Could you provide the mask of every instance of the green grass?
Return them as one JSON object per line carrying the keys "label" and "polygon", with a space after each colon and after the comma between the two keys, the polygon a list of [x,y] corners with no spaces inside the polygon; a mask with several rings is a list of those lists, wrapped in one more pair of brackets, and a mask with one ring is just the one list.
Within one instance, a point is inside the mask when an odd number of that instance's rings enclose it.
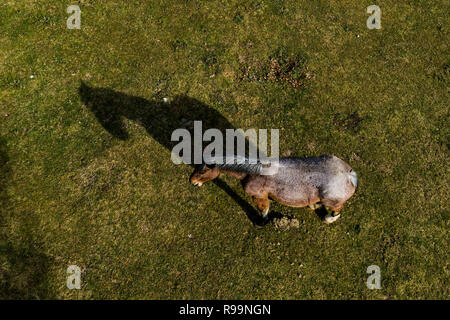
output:
{"label": "green grass", "polygon": [[[437,298],[449,299],[449,103],[448,1],[280,1],[91,1],[44,1],[20,0],[0,3],[0,298],[117,299],[404,299]],[[343,210],[341,219],[334,225],[325,225],[310,211],[273,204],[276,211],[295,216],[300,221],[299,229],[280,230],[271,224],[261,228],[254,227],[241,206],[222,188],[212,182],[197,190],[187,183],[192,168],[170,162],[170,150],[148,130],[132,119],[122,120],[129,139],[120,139],[106,130],[83,102],[78,91],[81,81],[94,88],[106,88],[151,102],[186,94],[223,116],[235,128],[280,128],[280,153],[295,156],[333,154],[348,162],[359,174],[360,186]],[[369,30],[366,26],[366,6],[379,3],[382,11],[382,30]],[[82,30],[66,29],[66,5],[77,3],[81,6]],[[74,263],[82,268],[82,290],[66,289],[66,268]],[[367,290],[365,283],[369,265],[380,265],[382,281],[381,290]],[[237,180],[222,177],[229,187],[249,202]],[[274,62],[283,71],[272,73]]]}

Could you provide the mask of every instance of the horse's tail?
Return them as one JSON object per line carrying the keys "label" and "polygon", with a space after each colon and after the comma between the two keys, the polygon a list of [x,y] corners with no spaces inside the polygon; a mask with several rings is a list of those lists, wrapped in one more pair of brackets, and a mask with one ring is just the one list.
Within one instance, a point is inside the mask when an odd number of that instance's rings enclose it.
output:
{"label": "horse's tail", "polygon": [[234,155],[226,155],[222,157],[214,157],[203,159],[207,165],[211,165],[220,169],[230,171],[240,172],[257,175],[261,173],[263,169],[263,165],[259,159],[253,158],[249,158],[244,156]]}
{"label": "horse's tail", "polygon": [[352,169],[349,173],[349,178],[353,186],[356,188],[358,184],[358,177],[356,172]]}

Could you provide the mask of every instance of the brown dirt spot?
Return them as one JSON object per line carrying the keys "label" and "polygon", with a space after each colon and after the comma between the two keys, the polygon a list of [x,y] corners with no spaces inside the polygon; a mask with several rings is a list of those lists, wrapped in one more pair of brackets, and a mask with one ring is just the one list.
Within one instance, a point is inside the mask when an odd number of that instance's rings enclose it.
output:
{"label": "brown dirt spot", "polygon": [[282,230],[287,230],[293,228],[299,228],[300,224],[298,220],[296,218],[285,216],[278,218],[274,218],[272,221],[275,227],[276,228]]}
{"label": "brown dirt spot", "polygon": [[280,52],[263,61],[254,61],[251,63],[247,63],[245,58],[240,57],[241,64],[240,71],[241,71],[240,80],[248,81],[267,82],[276,82],[289,85],[297,89],[303,88],[306,84],[313,76],[311,72],[308,69],[305,58],[299,55],[287,55]]}
{"label": "brown dirt spot", "polygon": [[360,129],[360,125],[363,120],[363,118],[359,116],[358,112],[356,110],[355,112],[349,113],[338,113],[334,115],[334,119],[333,119],[335,124],[348,130],[352,132],[353,133],[358,133]]}

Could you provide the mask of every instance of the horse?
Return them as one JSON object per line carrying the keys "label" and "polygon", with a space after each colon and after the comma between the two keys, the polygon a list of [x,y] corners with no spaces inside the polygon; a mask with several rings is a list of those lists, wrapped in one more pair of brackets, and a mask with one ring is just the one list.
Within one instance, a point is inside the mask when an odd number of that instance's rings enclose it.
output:
{"label": "horse", "polygon": [[300,158],[296,157],[280,158],[277,162],[269,164],[276,170],[270,170],[271,174],[261,174],[267,165],[258,160],[246,158],[242,161],[234,156],[225,156],[225,161],[211,161],[196,166],[189,179],[190,183],[199,187],[205,183],[217,178],[223,172],[240,180],[246,194],[252,197],[253,202],[262,214],[264,221],[268,222],[270,200],[274,200],[286,206],[298,208],[307,206],[313,210],[318,209],[323,206],[328,209],[323,221],[329,225],[339,219],[341,210],[348,199],[355,193],[358,182],[358,177],[356,173],[347,163],[335,156],[324,155],[317,157]]}

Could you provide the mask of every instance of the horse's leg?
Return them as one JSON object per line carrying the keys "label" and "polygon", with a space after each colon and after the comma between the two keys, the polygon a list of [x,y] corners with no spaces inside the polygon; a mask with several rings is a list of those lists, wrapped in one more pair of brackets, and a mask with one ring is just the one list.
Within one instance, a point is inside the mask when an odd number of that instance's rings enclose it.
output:
{"label": "horse's leg", "polygon": [[264,197],[259,197],[253,196],[252,198],[254,202],[258,208],[262,213],[262,216],[265,221],[267,221],[268,217],[269,210],[270,206],[270,203],[267,195]]}
{"label": "horse's leg", "polygon": [[340,218],[340,211],[343,207],[344,203],[342,201],[338,200],[334,200],[324,199],[325,200],[322,200],[323,205],[324,205],[331,210],[324,218],[324,222],[328,224],[330,224],[336,221]]}
{"label": "horse's leg", "polygon": [[323,205],[319,202],[317,203],[308,205],[308,206],[311,210],[315,210],[321,208],[322,206]]}

